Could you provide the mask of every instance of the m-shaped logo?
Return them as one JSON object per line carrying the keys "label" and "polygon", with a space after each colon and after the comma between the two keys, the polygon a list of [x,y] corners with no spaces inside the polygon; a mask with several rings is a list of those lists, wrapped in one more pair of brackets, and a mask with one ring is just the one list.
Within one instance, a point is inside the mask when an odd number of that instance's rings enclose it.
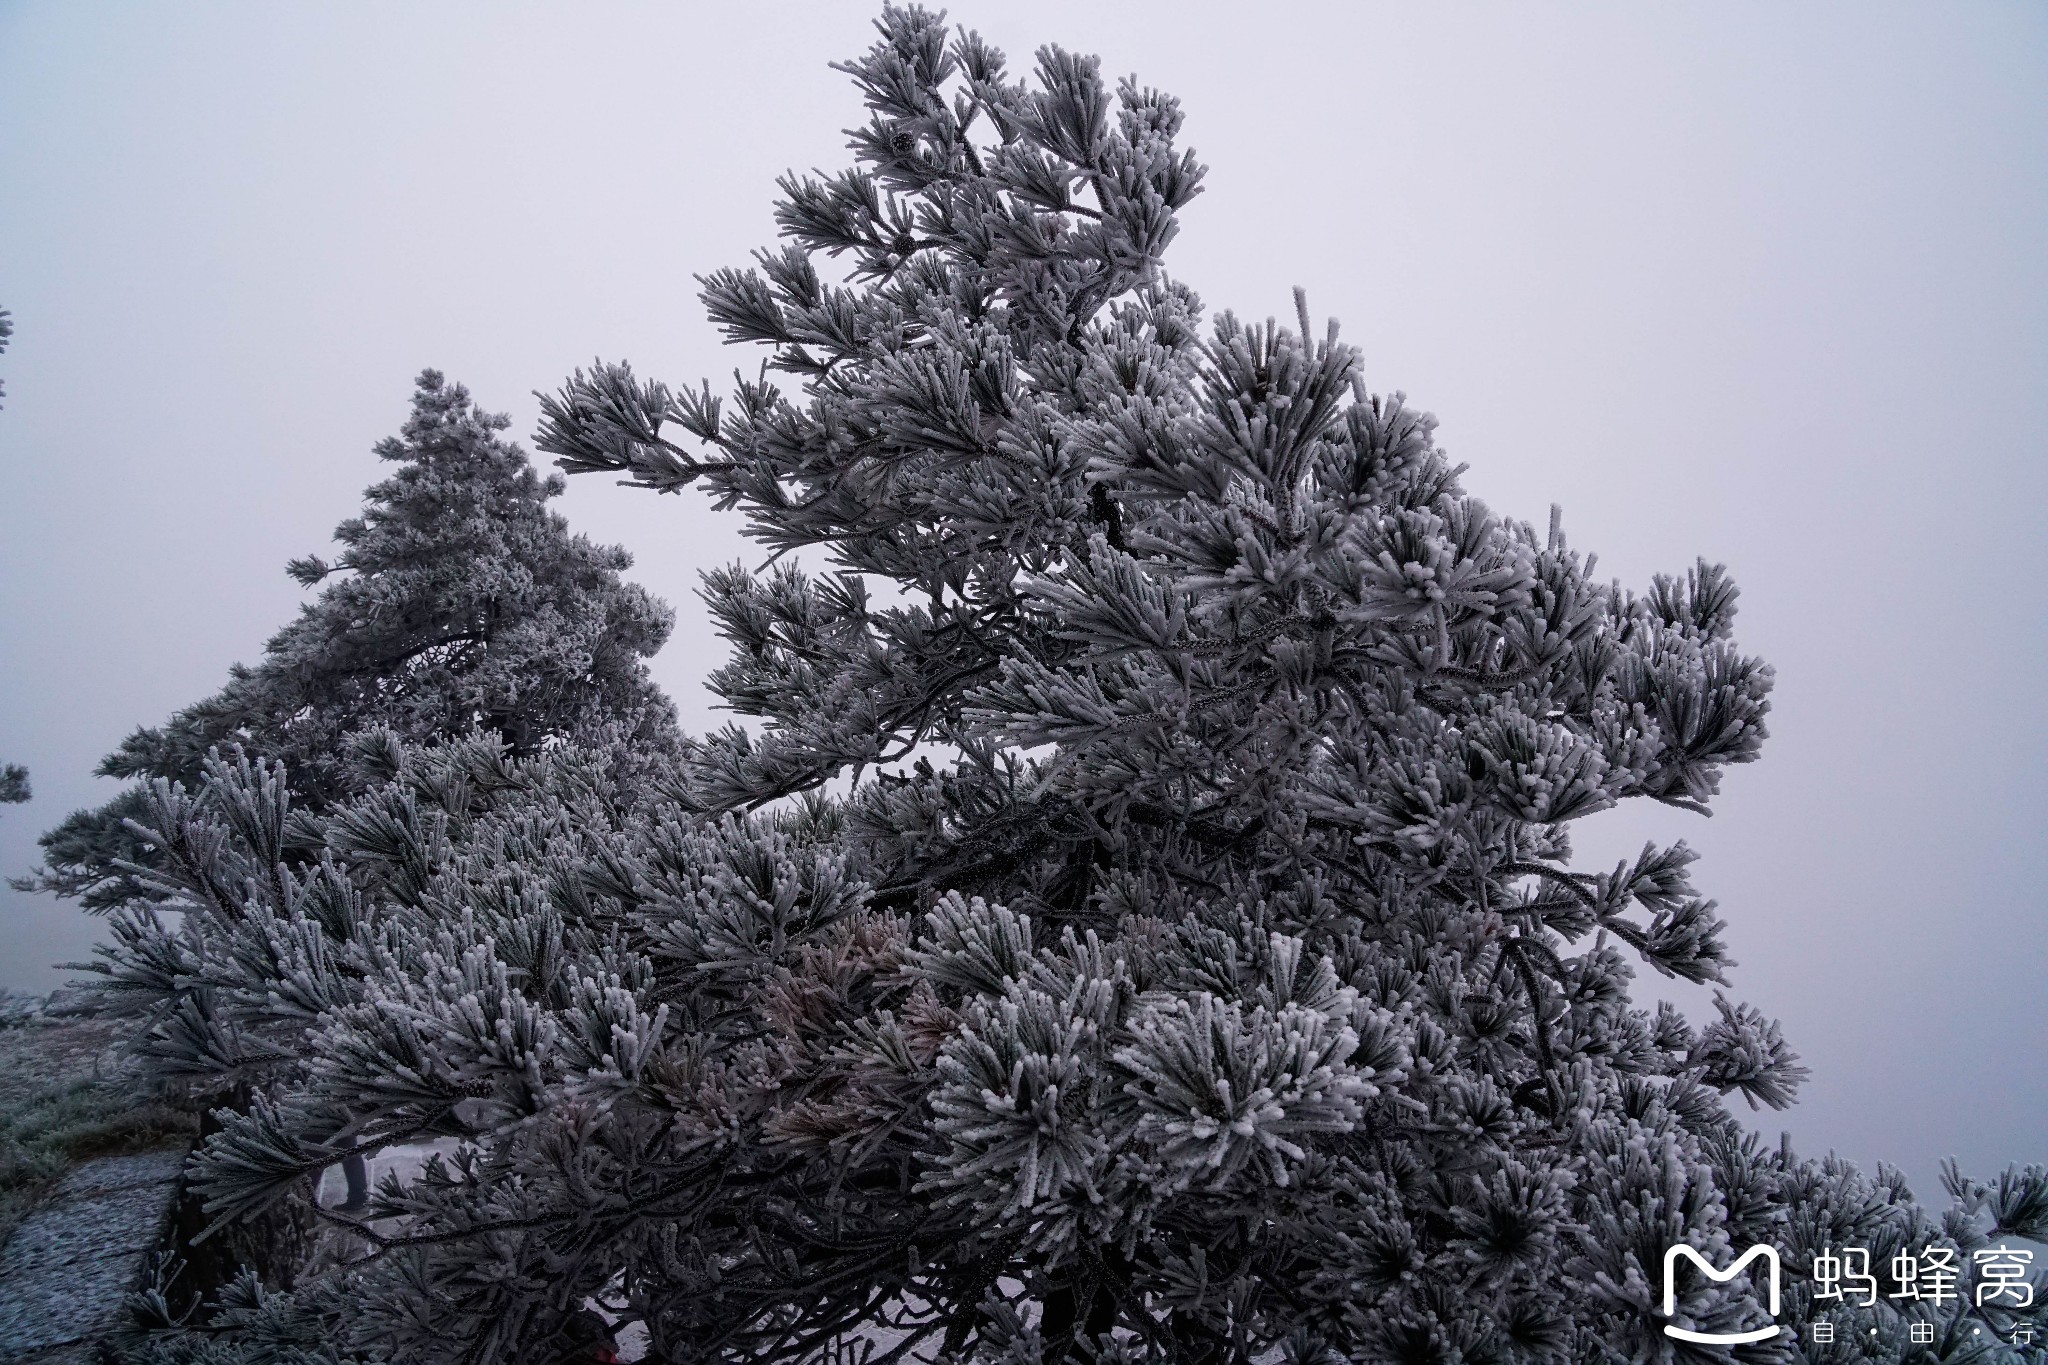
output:
{"label": "m-shaped logo", "polygon": [[[1667,1318],[1674,1314],[1676,1302],[1676,1267],[1681,1256],[1687,1258],[1713,1282],[1727,1282],[1739,1274],[1754,1260],[1762,1257],[1768,1269],[1768,1307],[1773,1318],[1778,1314],[1780,1306],[1780,1261],[1776,1249],[1766,1243],[1750,1247],[1725,1270],[1717,1270],[1693,1247],[1677,1244],[1668,1248],[1664,1258],[1663,1275],[1664,1282],[1663,1313]],[[1714,1345],[1744,1344],[1762,1341],[1775,1336],[1785,1329],[1776,1325],[1738,1333],[1704,1333],[1668,1324],[1663,1329],[1668,1336],[1684,1341]]]}

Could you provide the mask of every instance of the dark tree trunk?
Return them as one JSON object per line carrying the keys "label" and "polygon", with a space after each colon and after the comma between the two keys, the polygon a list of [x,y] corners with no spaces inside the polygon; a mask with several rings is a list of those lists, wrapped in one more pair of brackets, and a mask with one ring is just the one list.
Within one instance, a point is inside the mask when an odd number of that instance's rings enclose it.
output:
{"label": "dark tree trunk", "polygon": [[[212,1299],[245,1268],[254,1271],[265,1284],[278,1289],[290,1289],[305,1256],[314,1218],[308,1202],[296,1192],[256,1217],[223,1227],[201,1240],[210,1220],[200,1195],[185,1176],[180,1178],[166,1247],[178,1260],[178,1269],[169,1286],[172,1311],[182,1313]],[[199,1140],[201,1144],[225,1127],[211,1108],[201,1114]],[[246,1109],[250,1096],[239,1091],[231,1101],[238,1112]]]}

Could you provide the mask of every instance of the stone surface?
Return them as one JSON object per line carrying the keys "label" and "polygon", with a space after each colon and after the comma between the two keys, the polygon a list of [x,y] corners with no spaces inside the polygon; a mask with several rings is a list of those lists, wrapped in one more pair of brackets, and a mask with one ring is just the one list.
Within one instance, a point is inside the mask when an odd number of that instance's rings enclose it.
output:
{"label": "stone surface", "polygon": [[108,1019],[69,1020],[58,1026],[0,1029],[0,1103],[15,1104],[44,1091],[81,1079],[122,1076],[127,1065],[117,1045],[134,1026],[127,1021]]}
{"label": "stone surface", "polygon": [[187,1155],[182,1149],[101,1158],[90,1162],[67,1175],[57,1186],[53,1197],[60,1199],[87,1197],[114,1193],[146,1185],[156,1185],[178,1179]]}
{"label": "stone surface", "polygon": [[81,1344],[56,1347],[18,1358],[9,1365],[102,1365],[106,1359],[96,1346]]}
{"label": "stone surface", "polygon": [[62,1180],[48,1201],[21,1223],[0,1250],[0,1361],[30,1365],[94,1360],[94,1347],[118,1323],[125,1295],[139,1286],[147,1258],[157,1247],[167,1221],[183,1153],[174,1151],[102,1158],[85,1164]]}

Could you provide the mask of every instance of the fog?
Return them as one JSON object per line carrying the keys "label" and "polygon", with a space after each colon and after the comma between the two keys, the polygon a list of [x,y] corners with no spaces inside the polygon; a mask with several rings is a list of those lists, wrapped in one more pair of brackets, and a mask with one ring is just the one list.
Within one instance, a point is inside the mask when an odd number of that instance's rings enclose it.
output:
{"label": "fog", "polygon": [[[952,11],[1025,64],[1053,41],[1182,96],[1189,144],[1212,169],[1167,263],[1215,309],[1288,317],[1295,285],[1363,351],[1368,384],[1433,411],[1468,486],[1501,512],[1540,523],[1557,501],[1573,543],[1631,586],[1704,557],[1729,564],[1743,590],[1737,638],[1779,670],[1764,760],[1731,771],[1711,821],[1668,809],[1612,811],[1577,827],[1582,864],[1607,866],[1648,839],[1687,838],[1730,926],[1736,995],[1779,1017],[1815,1075],[1796,1109],[1758,1121],[1811,1149],[1903,1164],[1923,1197],[1944,1154],[1979,1172],[2048,1156],[2048,935],[2041,912],[2048,833],[2048,625],[2040,580],[2048,359],[2048,10],[2034,4],[1119,6],[991,3]],[[868,44],[861,5],[13,5],[0,8],[0,296],[18,331],[0,366],[0,759],[31,767],[36,800],[0,810],[0,872],[31,867],[36,833],[116,790],[90,770],[125,734],[215,690],[304,600],[284,561],[317,550],[378,474],[371,446],[403,421],[414,373],[438,366],[530,434],[543,390],[598,354],[680,382],[758,361],[720,348],[691,279],[772,241],[773,178],[788,168],[839,168],[858,97],[829,65]],[[719,655],[693,591],[699,569],[757,555],[709,504],[579,478],[561,504],[575,528],[634,551],[635,577],[679,607],[679,629],[654,668],[693,728],[718,723],[700,681]],[[97,925],[68,904],[0,892],[0,987],[46,990],[91,948]],[[1640,994],[1710,1009],[1710,994],[1648,978]]]}

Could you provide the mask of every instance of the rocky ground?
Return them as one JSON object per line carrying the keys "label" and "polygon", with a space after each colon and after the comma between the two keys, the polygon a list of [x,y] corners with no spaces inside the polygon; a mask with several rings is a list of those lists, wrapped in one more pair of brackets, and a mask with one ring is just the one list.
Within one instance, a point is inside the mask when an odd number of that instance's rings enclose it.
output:
{"label": "rocky ground", "polygon": [[184,1153],[182,1149],[98,1158],[85,1162],[61,1180],[36,1210],[27,1215],[0,1249],[0,1360],[28,1365],[87,1365],[100,1359],[99,1346],[110,1338],[122,1315],[125,1297],[140,1285],[150,1255],[157,1249],[168,1221]]}
{"label": "rocky ground", "polygon": [[0,1361],[53,1365],[89,1362],[118,1319],[125,1296],[139,1285],[147,1259],[159,1243],[192,1127],[190,1118],[155,1102],[137,1085],[115,1046],[124,1026],[112,1021],[81,1018],[16,998],[0,1002]]}
{"label": "rocky ground", "polygon": [[[151,1257],[169,1243],[178,1175],[194,1133],[192,1118],[149,1100],[116,1046],[130,1024],[78,1016],[42,1001],[0,996],[0,1363],[7,1365],[96,1365],[124,1314],[124,1299],[141,1285]],[[370,1253],[369,1245],[330,1224],[315,1232],[299,1275],[327,1273]],[[373,1185],[390,1175],[409,1182],[434,1153],[453,1154],[453,1140],[395,1146],[373,1154],[367,1163]],[[619,1359],[637,1361],[645,1353],[645,1334],[635,1325],[621,1334]],[[316,1183],[322,1204],[336,1204],[344,1195],[338,1166]]]}
{"label": "rocky ground", "polygon": [[113,1046],[126,1027],[120,1021],[80,1017],[49,1012],[43,1000],[25,1005],[10,1000],[14,1008],[0,1015],[0,1111],[14,1110],[35,1093],[73,1080],[116,1075],[119,1063]]}

